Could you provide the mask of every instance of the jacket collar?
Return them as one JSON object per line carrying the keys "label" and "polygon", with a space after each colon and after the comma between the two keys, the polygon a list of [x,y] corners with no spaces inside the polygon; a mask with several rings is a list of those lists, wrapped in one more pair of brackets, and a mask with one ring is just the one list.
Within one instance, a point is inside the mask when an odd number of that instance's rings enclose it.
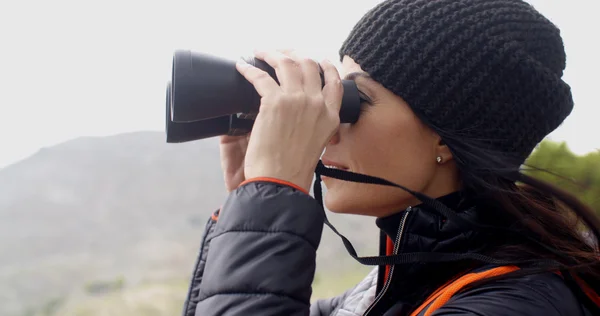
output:
{"label": "jacket collar", "polygon": [[[376,219],[376,224],[387,236],[393,240],[395,240],[398,231],[398,227],[400,223],[402,217],[405,211],[403,211],[384,217]],[[454,192],[436,199],[454,210],[463,210],[471,206],[470,200],[461,192]],[[413,210],[422,209],[427,209],[433,212],[426,204],[420,204],[412,208]]]}
{"label": "jacket collar", "polygon": [[[376,225],[392,240],[399,242],[397,253],[428,252],[450,252],[454,253],[481,252],[487,245],[488,236],[484,236],[469,227],[462,226],[452,221],[448,221],[428,205],[421,204],[411,208],[410,212],[405,211],[383,218],[376,219]],[[385,298],[380,300],[381,304],[377,310],[384,311],[389,309],[394,302],[410,307],[420,303],[427,295],[450,279],[477,266],[475,262],[445,262],[443,263],[415,263],[395,266],[389,281],[390,285],[383,294]],[[482,207],[459,191],[437,199],[457,212],[458,215],[473,222],[481,222],[479,209]],[[384,282],[381,274],[378,282]],[[402,231],[399,238],[397,238],[398,231]],[[387,255],[384,251],[380,255]]]}

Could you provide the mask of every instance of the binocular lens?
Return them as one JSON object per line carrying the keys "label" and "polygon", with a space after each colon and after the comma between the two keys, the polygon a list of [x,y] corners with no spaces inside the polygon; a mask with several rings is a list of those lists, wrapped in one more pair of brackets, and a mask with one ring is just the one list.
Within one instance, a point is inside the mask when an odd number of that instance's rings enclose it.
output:
{"label": "binocular lens", "polygon": [[167,83],[166,100],[166,134],[168,143],[178,143],[213,137],[228,134],[230,127],[230,116],[224,116],[195,122],[177,123],[172,120],[172,97],[171,82]]}

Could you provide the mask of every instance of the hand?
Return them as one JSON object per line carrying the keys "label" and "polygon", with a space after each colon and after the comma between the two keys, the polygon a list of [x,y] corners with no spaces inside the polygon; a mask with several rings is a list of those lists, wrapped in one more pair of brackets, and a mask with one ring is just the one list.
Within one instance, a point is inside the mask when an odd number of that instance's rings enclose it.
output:
{"label": "hand", "polygon": [[249,140],[249,135],[239,136],[229,136],[225,135],[220,137],[220,149],[221,165],[223,172],[224,179],[227,191],[230,192],[234,190],[245,180],[244,171],[244,162]]}
{"label": "hand", "polygon": [[261,98],[260,110],[255,121],[245,157],[244,168],[245,178],[270,177],[296,184],[308,191],[316,165],[325,147],[340,125],[339,114],[343,92],[343,88],[339,74],[334,66],[326,61],[320,63],[324,73],[325,86],[322,88],[318,64],[310,59],[300,58],[291,53],[285,54],[281,52],[255,52],[256,58],[262,59],[275,69],[280,85],[264,71],[240,61],[237,65],[238,71],[254,86]]}

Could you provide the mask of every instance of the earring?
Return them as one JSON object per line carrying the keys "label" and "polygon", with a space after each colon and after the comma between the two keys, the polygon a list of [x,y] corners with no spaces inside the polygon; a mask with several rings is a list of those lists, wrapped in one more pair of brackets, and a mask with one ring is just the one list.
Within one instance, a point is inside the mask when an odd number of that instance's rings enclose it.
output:
{"label": "earring", "polygon": [[436,160],[438,164],[442,163],[442,157],[441,156],[437,156]]}

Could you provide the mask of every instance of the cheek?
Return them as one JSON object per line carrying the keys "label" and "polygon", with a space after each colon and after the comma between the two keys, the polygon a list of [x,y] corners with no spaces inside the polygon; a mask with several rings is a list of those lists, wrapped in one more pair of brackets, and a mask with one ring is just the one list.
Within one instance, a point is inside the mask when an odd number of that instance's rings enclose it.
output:
{"label": "cheek", "polygon": [[[422,192],[427,186],[435,171],[435,160],[431,136],[412,118],[399,116],[398,112],[390,113],[372,111],[351,128],[347,135],[349,141],[350,167],[355,172],[379,177],[404,186],[412,190]],[[379,216],[383,213],[396,211],[415,202],[415,198],[401,189],[375,185],[360,184],[331,179],[326,182],[329,192],[326,196],[326,206],[333,211]]]}
{"label": "cheek", "polygon": [[380,115],[372,115],[370,120],[365,120],[364,126],[357,126],[356,135],[356,143],[352,151],[352,157],[361,173],[377,176],[402,185],[414,190],[421,190],[427,183],[435,170],[435,162],[433,140],[427,131],[413,117],[404,117],[397,114],[394,118],[392,113],[384,113]]}

